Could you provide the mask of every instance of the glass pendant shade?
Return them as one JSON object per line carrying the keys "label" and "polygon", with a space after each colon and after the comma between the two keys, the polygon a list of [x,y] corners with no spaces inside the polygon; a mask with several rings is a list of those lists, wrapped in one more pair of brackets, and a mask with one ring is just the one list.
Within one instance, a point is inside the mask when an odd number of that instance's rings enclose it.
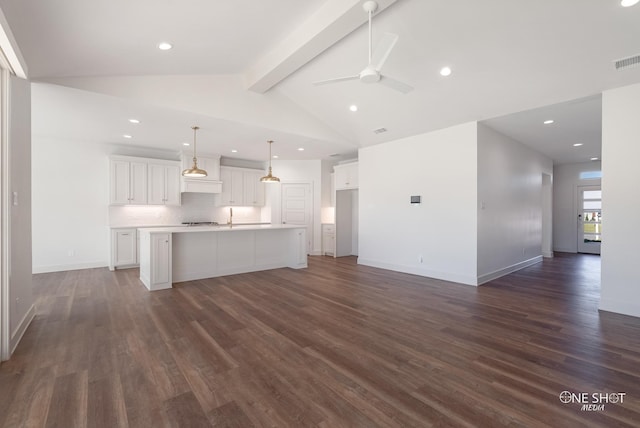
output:
{"label": "glass pendant shade", "polygon": [[197,162],[196,151],[196,133],[199,128],[198,126],[193,126],[192,128],[194,131],[194,144],[193,142],[194,147],[193,164],[191,168],[182,171],[182,176],[187,177],[205,177],[208,175],[206,171],[202,169],[198,168]]}
{"label": "glass pendant shade", "polygon": [[270,140],[268,141],[267,141],[269,145],[269,164],[268,173],[267,175],[260,178],[260,182],[269,183],[281,182],[279,181],[281,180],[277,177],[272,175],[271,158],[272,160],[271,151],[271,144],[274,142]]}

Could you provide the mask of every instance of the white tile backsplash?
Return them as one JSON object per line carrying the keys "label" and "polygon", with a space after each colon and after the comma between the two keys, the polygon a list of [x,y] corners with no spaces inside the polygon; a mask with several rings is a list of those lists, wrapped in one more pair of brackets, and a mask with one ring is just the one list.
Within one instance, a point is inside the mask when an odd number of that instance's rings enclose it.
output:
{"label": "white tile backsplash", "polygon": [[[215,221],[221,224],[226,224],[229,218],[229,207],[215,206],[215,198],[220,197],[214,194],[192,193],[182,193],[182,206],[109,206],[109,223],[111,227],[126,226],[165,225],[174,225],[190,221]],[[262,221],[262,207],[233,207],[233,223],[250,223]]]}

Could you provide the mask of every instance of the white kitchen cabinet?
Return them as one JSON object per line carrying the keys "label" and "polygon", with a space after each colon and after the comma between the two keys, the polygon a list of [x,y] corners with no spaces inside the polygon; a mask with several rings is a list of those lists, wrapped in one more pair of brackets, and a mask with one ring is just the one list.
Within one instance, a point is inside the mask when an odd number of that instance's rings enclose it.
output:
{"label": "white kitchen cabinet", "polygon": [[148,163],[148,205],[180,205],[180,178],[181,174],[179,162],[168,162]]}
{"label": "white kitchen cabinet", "polygon": [[120,157],[110,159],[110,205],[142,205],[147,204],[147,162],[133,158]]}
{"label": "white kitchen cabinet", "polygon": [[110,270],[120,267],[135,267],[138,263],[138,254],[137,229],[132,228],[130,229],[112,229],[111,234],[111,261],[109,267]]}
{"label": "white kitchen cabinet", "polygon": [[344,164],[334,166],[335,190],[356,189],[358,188],[358,165],[357,161],[352,163]]}
{"label": "white kitchen cabinet", "polygon": [[[197,154],[197,159],[198,167],[207,171],[207,177],[197,177],[189,178],[190,180],[203,181],[220,181],[220,155],[211,155],[205,154],[203,155]],[[189,169],[193,166],[193,152],[184,151],[181,156],[182,164],[182,170]]]}
{"label": "white kitchen cabinet", "polygon": [[335,224],[322,224],[322,255],[328,255],[335,256]]}
{"label": "white kitchen cabinet", "polygon": [[263,206],[265,203],[265,193],[264,184],[259,181],[264,171],[222,166],[220,169],[220,174],[222,182],[222,191],[217,205],[226,206]]}
{"label": "white kitchen cabinet", "polygon": [[260,182],[260,178],[264,175],[263,171],[244,171],[243,174],[244,198],[244,205],[251,206],[264,206],[265,202],[265,183]]}

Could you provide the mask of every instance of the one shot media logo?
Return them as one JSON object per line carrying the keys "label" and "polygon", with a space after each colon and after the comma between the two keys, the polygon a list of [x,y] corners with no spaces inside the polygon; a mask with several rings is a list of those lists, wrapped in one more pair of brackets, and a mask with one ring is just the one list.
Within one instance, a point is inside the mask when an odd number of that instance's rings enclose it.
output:
{"label": "one shot media logo", "polygon": [[562,404],[574,404],[579,405],[582,411],[604,411],[606,405],[613,404],[624,404],[626,393],[624,392],[573,392],[564,390],[558,395]]}

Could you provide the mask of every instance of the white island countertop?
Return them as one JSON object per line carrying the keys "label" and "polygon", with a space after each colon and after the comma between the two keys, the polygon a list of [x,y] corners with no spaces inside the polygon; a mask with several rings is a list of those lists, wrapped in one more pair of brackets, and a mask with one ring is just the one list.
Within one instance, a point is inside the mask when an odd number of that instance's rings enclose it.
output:
{"label": "white island countertop", "polygon": [[239,231],[262,230],[270,230],[289,229],[306,228],[306,225],[276,224],[244,225],[240,224],[231,226],[227,225],[203,226],[179,226],[155,227],[145,228],[145,231],[149,233],[183,233],[206,232],[228,232]]}

